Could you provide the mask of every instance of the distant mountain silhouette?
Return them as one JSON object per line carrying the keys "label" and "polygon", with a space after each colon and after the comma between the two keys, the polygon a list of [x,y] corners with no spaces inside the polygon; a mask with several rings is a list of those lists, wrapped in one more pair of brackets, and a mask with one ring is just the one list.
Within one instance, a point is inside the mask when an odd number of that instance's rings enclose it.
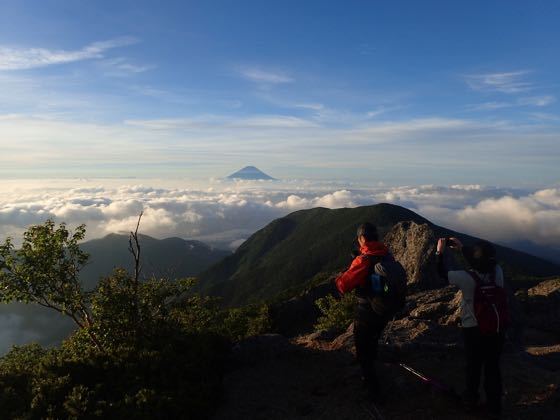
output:
{"label": "distant mountain silhouette", "polygon": [[234,179],[255,180],[274,180],[276,179],[268,175],[257,168],[253,166],[247,166],[232,174],[227,177],[229,179]]}
{"label": "distant mountain silhouette", "polygon": [[529,240],[519,240],[514,242],[504,243],[504,245],[527,253],[533,255],[546,259],[560,265],[560,249],[549,246],[545,246],[537,244]]}
{"label": "distant mountain silhouette", "polygon": [[[144,235],[139,235],[141,249],[142,277],[158,276],[156,277],[182,278],[196,275],[223,258],[230,255],[229,251],[214,249],[199,241],[190,241],[175,237],[160,240]],[[129,270],[133,269],[133,261],[128,248],[128,235],[110,234],[102,238],[89,241],[81,244],[81,248],[90,254],[89,264],[81,271],[81,277],[88,288],[96,285],[100,277],[110,274],[115,267],[122,267]]]}
{"label": "distant mountain silhouette", "polygon": [[[362,222],[369,221],[377,225],[381,238],[396,224],[402,221],[413,221],[419,224],[427,223],[437,236],[456,236],[467,244],[475,242],[476,238],[437,226],[421,216],[405,208],[389,204],[379,204],[355,208],[330,209],[320,208],[298,211],[276,220],[254,234],[232,254],[200,274],[198,286],[203,293],[223,296],[226,303],[233,304],[241,304],[262,299],[272,299],[280,294],[287,295],[290,291],[297,290],[326,279],[332,274],[347,267],[350,261],[350,254],[357,227]],[[560,266],[522,252],[496,245],[498,258],[507,270],[516,274],[532,276],[548,276],[560,273]]]}

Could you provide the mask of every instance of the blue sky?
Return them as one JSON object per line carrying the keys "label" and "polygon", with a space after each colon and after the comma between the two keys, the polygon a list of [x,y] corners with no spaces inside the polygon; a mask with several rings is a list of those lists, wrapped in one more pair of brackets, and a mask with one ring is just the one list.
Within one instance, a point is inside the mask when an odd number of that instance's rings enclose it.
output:
{"label": "blue sky", "polygon": [[560,6],[557,1],[395,1],[391,2],[265,1],[0,1],[0,144],[5,152],[0,157],[1,177],[89,176],[169,176],[220,177],[251,163],[279,178],[361,179],[368,182],[403,183],[474,183],[519,186],[552,186],[560,184],[558,161],[560,154],[560,57],[558,53]]}

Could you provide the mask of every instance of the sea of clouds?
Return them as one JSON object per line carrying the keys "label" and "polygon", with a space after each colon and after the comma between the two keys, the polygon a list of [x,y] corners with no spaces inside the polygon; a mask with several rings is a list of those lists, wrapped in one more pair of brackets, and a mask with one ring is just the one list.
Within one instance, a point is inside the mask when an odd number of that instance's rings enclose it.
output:
{"label": "sea of clouds", "polygon": [[[285,181],[232,181],[220,180],[196,181],[184,179],[168,180],[110,179],[76,180],[5,180],[0,182],[0,241],[9,235],[18,243],[28,225],[41,223],[50,218],[73,226],[86,223],[88,240],[116,232],[128,232],[135,227],[139,213],[144,212],[140,229],[142,233],[159,238],[174,236],[190,239],[198,239],[218,247],[234,250],[253,233],[274,219],[295,211],[319,206],[329,208],[352,207],[385,202],[404,206],[443,226],[501,243],[529,241],[552,250],[560,250],[560,188],[532,189],[501,188],[476,185],[455,185],[387,186],[382,184],[364,185],[348,183],[297,180]],[[70,325],[56,315],[41,308],[30,308],[19,304],[0,307],[0,353],[7,351],[11,345],[36,340],[44,344],[52,344],[65,335]]]}
{"label": "sea of clouds", "polygon": [[48,218],[74,225],[87,224],[87,239],[98,238],[110,233],[130,231],[134,227],[140,212],[144,212],[141,227],[141,232],[158,238],[174,236],[190,239],[197,239],[233,249],[254,232],[274,219],[296,210],[318,207],[334,208],[359,206],[385,202],[404,206],[440,225],[477,236],[504,243],[529,240],[537,245],[560,248],[560,188],[534,189],[519,189],[469,185],[438,186],[434,185],[406,186],[365,185],[296,180],[290,181],[239,181],[213,180],[206,181],[176,180],[126,180],[82,180],[4,181],[0,185],[0,237],[13,236],[16,242],[28,225],[44,222]]}

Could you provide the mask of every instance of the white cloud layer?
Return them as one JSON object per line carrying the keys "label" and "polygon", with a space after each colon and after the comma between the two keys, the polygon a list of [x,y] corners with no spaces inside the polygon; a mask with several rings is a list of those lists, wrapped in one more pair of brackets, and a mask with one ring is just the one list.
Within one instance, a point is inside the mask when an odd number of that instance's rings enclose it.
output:
{"label": "white cloud layer", "polygon": [[508,242],[528,240],[544,246],[560,247],[560,187],[529,191],[487,187],[479,185],[372,187],[304,181],[270,182],[231,182],[219,180],[194,183],[186,180],[168,181],[146,180],[141,184],[123,185],[123,180],[76,181],[55,181],[39,184],[29,182],[24,185],[15,181],[0,184],[3,191],[0,203],[0,235],[19,237],[27,226],[52,218],[74,225],[86,223],[88,227],[88,240],[114,232],[129,232],[134,226],[138,215],[143,209],[142,232],[159,238],[173,236],[198,239],[233,247],[237,246],[252,233],[274,219],[296,210],[317,207],[335,208],[350,207],[386,202],[402,205],[441,225],[495,241]]}

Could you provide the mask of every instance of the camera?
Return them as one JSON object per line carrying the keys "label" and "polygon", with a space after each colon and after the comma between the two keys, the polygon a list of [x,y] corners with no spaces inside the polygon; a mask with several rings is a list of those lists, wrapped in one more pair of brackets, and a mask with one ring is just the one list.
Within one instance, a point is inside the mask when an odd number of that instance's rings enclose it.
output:
{"label": "camera", "polygon": [[445,246],[448,247],[455,248],[457,245],[456,241],[451,237],[445,237]]}

